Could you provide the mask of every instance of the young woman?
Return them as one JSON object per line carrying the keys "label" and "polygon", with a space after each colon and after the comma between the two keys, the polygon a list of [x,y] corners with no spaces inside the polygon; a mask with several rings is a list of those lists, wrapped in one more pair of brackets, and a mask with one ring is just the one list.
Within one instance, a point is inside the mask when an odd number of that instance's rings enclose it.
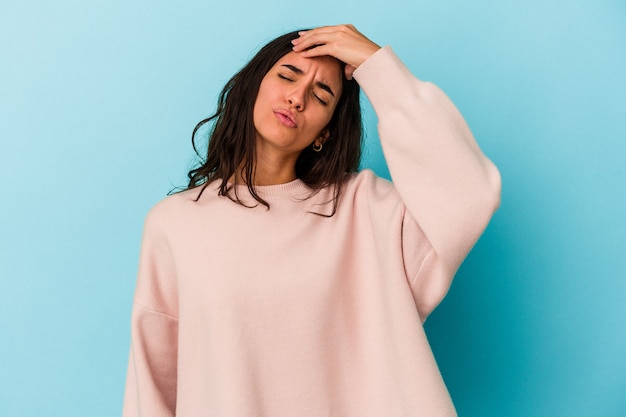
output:
{"label": "young woman", "polygon": [[[168,197],[153,208],[146,218],[132,321],[131,349],[124,408],[124,416],[312,417],[451,416],[457,415],[431,352],[421,324],[444,297],[458,267],[481,234],[499,203],[500,179],[497,169],[481,152],[459,112],[439,88],[414,78],[389,47],[380,48],[348,24],[290,33],[270,42],[224,87],[215,116],[200,123],[212,123],[207,156],[199,167],[191,171],[188,189]],[[366,170],[357,173],[361,142],[359,85],[368,96],[378,116],[380,138],[394,184]]]}

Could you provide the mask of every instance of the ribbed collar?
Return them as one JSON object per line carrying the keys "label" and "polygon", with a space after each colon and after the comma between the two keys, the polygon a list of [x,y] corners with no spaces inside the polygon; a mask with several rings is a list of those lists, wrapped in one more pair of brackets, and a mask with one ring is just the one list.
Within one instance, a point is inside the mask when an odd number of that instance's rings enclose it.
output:
{"label": "ribbed collar", "polygon": [[[257,186],[254,187],[259,196],[270,198],[304,198],[311,194],[312,190],[302,181],[300,179],[296,179],[287,183],[273,185]],[[239,196],[249,195],[249,193],[247,185],[237,185],[237,192]]]}
{"label": "ribbed collar", "polygon": [[[290,204],[295,204],[303,210],[309,212],[322,213],[326,215],[332,214],[333,204],[332,187],[327,187],[317,192],[308,187],[300,178],[287,183],[281,184],[262,186],[255,186],[257,194],[271,205],[274,203],[281,205],[284,203]],[[229,195],[231,199],[237,199],[247,206],[254,207],[260,206],[259,202],[254,199],[245,184],[236,186],[237,196],[235,198],[235,189],[229,190]],[[207,186],[208,187],[203,196],[209,199],[217,197],[218,191],[220,180],[216,180]],[[220,199],[229,197],[218,197]]]}

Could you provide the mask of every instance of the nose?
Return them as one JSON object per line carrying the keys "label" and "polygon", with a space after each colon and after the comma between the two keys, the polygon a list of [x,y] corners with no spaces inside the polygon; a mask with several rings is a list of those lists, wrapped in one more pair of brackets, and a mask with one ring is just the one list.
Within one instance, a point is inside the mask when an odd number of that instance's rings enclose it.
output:
{"label": "nose", "polygon": [[304,110],[306,102],[306,96],[305,92],[303,88],[295,88],[289,92],[288,97],[288,101],[291,107],[295,108],[296,110],[300,111]]}

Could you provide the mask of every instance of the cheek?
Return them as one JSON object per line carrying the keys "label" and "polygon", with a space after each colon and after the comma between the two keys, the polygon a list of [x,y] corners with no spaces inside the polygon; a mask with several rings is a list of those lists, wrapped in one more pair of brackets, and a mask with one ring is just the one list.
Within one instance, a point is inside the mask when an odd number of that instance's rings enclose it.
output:
{"label": "cheek", "polygon": [[260,121],[263,116],[265,110],[270,107],[271,95],[272,88],[268,84],[265,79],[261,83],[257,95],[253,109],[253,118],[256,127],[257,121]]}
{"label": "cheek", "polygon": [[262,107],[259,105],[259,101],[257,96],[253,109],[253,120],[255,127],[256,127],[259,117],[259,109]]}

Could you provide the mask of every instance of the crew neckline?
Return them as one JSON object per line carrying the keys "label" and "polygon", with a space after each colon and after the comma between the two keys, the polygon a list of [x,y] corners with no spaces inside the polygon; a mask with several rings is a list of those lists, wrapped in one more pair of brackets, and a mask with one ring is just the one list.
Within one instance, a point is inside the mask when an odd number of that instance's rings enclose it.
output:
{"label": "crew neckline", "polygon": [[[312,189],[307,186],[301,179],[297,178],[287,183],[268,185],[255,185],[254,188],[257,193],[262,197],[284,198],[289,197],[305,197],[311,194]],[[237,192],[240,196],[248,194],[248,186],[245,184],[240,184],[236,186]]]}

